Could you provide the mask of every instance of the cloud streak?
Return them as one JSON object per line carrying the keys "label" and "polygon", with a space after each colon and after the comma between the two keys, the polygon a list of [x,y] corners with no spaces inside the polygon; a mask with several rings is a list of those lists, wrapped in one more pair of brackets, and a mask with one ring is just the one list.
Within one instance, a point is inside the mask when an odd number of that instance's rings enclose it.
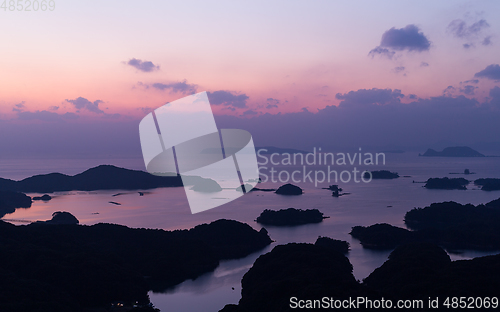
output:
{"label": "cloud streak", "polygon": [[92,102],[87,99],[82,97],[79,97],[73,100],[66,99],[67,102],[73,104],[74,107],[78,110],[85,109],[91,112],[98,114],[104,114],[104,110],[103,112],[99,107],[99,104],[104,102],[100,100],[97,100],[93,102]]}
{"label": "cloud streak", "polygon": [[155,65],[150,61],[143,61],[139,59],[133,58],[127,62],[127,65],[129,65],[135,68],[140,71],[145,72],[151,72],[156,71],[160,69],[160,66]]}
{"label": "cloud streak", "polygon": [[219,105],[228,106],[236,108],[243,108],[247,107],[247,101],[250,97],[245,94],[235,94],[230,91],[218,90],[220,91],[208,92],[207,91],[207,95],[211,104],[214,105]]}
{"label": "cloud streak", "polygon": [[490,65],[489,65],[484,69],[475,74],[474,77],[479,78],[486,78],[491,80],[500,81],[500,65],[498,64],[492,64]]}
{"label": "cloud streak", "polygon": [[467,24],[464,20],[458,19],[454,20],[448,25],[447,30],[456,37],[461,38],[470,38],[478,35],[484,29],[490,27],[486,20],[482,19],[480,21],[476,22],[469,26]]}
{"label": "cloud streak", "polygon": [[198,86],[194,84],[190,84],[185,80],[180,82],[164,83],[155,83],[151,84],[151,87],[157,90],[164,91],[168,90],[172,93],[192,94],[196,93],[197,87]]}

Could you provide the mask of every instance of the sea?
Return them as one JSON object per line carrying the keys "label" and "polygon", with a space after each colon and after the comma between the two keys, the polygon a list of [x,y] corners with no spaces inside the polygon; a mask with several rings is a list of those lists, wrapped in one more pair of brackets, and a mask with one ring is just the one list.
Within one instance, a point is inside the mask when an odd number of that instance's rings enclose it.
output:
{"label": "sea", "polygon": [[[466,190],[430,190],[423,187],[423,182],[432,177],[464,177],[471,181],[480,178],[500,178],[500,157],[462,158],[421,157],[415,152],[385,153],[385,163],[357,163],[342,165],[334,164],[329,168],[324,164],[283,164],[275,158],[275,165],[268,162],[264,171],[269,178],[258,184],[258,188],[276,188],[288,182],[298,185],[304,190],[304,195],[286,196],[260,191],[250,192],[231,202],[203,212],[191,214],[184,188],[180,187],[130,191],[114,190],[84,192],[78,191],[52,193],[53,199],[47,202],[37,201],[29,209],[18,209],[13,213],[3,216],[4,220],[20,225],[39,220],[48,220],[55,211],[68,211],[77,217],[81,224],[91,225],[102,222],[119,224],[137,228],[149,228],[170,230],[191,228],[197,225],[220,219],[229,219],[245,222],[257,230],[263,228],[255,220],[264,209],[278,210],[287,208],[318,209],[327,217],[321,223],[290,227],[265,226],[274,243],[264,249],[238,260],[222,261],[215,271],[203,275],[194,280],[188,280],[161,293],[149,292],[153,305],[162,311],[191,312],[208,312],[221,310],[227,303],[237,303],[241,295],[241,279],[259,256],[272,250],[275,246],[292,242],[314,243],[319,236],[325,236],[350,242],[349,259],[353,266],[353,272],[356,279],[361,280],[386,261],[390,252],[365,249],[348,234],[353,226],[367,226],[377,223],[387,223],[404,228],[404,214],[415,207],[424,207],[436,202],[453,201],[464,204],[471,203],[476,205],[500,198],[500,191],[483,191],[471,183]],[[142,158],[53,159],[0,159],[0,177],[18,180],[34,175],[55,172],[73,175],[95,166],[109,164],[131,169],[145,170]],[[311,181],[303,178],[303,172],[318,171],[351,171],[355,168],[359,170],[390,170],[399,174],[400,178],[389,180],[355,181],[353,177],[347,182],[347,173],[343,175],[345,183],[340,180]],[[485,252],[466,250],[457,250],[450,254],[452,260],[468,259],[500,252],[496,251]],[[271,169],[281,172],[302,171],[294,177],[300,182],[286,181],[286,172],[271,182],[269,174]],[[346,195],[333,197],[330,190],[322,189],[332,184],[338,184]],[[464,175],[464,169],[468,169],[474,174]]]}

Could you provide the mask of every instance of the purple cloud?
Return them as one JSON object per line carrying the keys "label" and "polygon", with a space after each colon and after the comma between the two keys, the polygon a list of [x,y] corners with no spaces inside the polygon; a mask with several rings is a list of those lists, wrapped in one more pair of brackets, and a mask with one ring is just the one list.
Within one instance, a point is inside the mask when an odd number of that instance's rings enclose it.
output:
{"label": "purple cloud", "polygon": [[237,108],[242,108],[246,107],[246,103],[249,98],[246,94],[241,94],[237,95],[229,91],[219,90],[220,91],[208,92],[207,91],[207,95],[211,104],[214,105],[218,105],[231,106]]}
{"label": "purple cloud", "polygon": [[166,83],[168,84],[162,83],[153,83],[151,86],[156,89],[161,91],[168,90],[173,93],[192,94],[196,93],[197,87],[197,85],[193,84],[188,84],[186,80],[180,82]]}
{"label": "purple cloud", "polygon": [[491,45],[492,44],[491,40],[491,36],[488,36],[484,38],[481,44],[485,46]]}
{"label": "purple cloud", "polygon": [[337,93],[335,97],[341,101],[339,106],[342,107],[349,107],[347,106],[356,107],[370,105],[384,105],[394,103],[400,103],[400,99],[404,97],[400,90],[396,89],[395,90],[389,89],[381,89],[374,88],[370,89],[362,89],[355,91],[351,91],[345,94]]}
{"label": "purple cloud", "polygon": [[402,72],[406,69],[405,68],[404,66],[397,66],[399,67],[395,67],[393,70],[393,72],[398,73]]}
{"label": "purple cloud", "polygon": [[151,61],[143,61],[139,59],[137,59],[133,58],[129,60],[127,64],[143,72],[150,72],[161,69],[160,68],[160,66],[158,66],[154,65]]}
{"label": "purple cloud", "polygon": [[71,100],[66,99],[66,101],[72,104],[77,110],[84,109],[97,114],[104,114],[104,111],[103,111],[98,107],[100,103],[103,103],[103,101],[99,100],[92,102],[87,99],[82,97],[78,97],[77,99]]}
{"label": "purple cloud", "polygon": [[376,55],[384,56],[388,58],[388,59],[392,59],[396,52],[390,50],[386,48],[383,48],[379,46],[371,50],[368,55],[372,57],[372,59]]}
{"label": "purple cloud", "polygon": [[447,28],[450,33],[457,37],[462,38],[468,38],[473,37],[477,35],[485,28],[491,26],[485,21],[487,20],[481,19],[480,21],[476,22],[469,26],[467,24],[464,20],[456,19],[449,24]]}
{"label": "purple cloud", "polygon": [[475,74],[474,77],[481,78],[485,78],[497,81],[500,81],[500,65],[498,64],[492,64],[490,65],[489,65],[484,69]]}
{"label": "purple cloud", "polygon": [[15,104],[15,106],[12,110],[16,112],[20,112],[24,110],[25,106],[25,101],[23,101],[17,104]]}
{"label": "purple cloud", "polygon": [[474,95],[474,91],[477,87],[471,85],[467,85],[462,88],[460,88],[460,92],[461,92],[467,95]]}
{"label": "purple cloud", "polygon": [[380,47],[384,47],[399,51],[405,50],[412,51],[422,52],[430,49],[430,42],[424,34],[420,30],[416,25],[410,24],[405,27],[400,29],[392,28],[385,32],[382,36]]}

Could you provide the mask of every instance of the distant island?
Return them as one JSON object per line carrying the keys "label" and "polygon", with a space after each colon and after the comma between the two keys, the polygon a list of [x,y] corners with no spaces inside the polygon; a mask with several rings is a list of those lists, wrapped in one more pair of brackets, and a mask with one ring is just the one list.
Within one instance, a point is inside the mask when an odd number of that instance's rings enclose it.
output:
{"label": "distant island", "polygon": [[500,249],[500,213],[500,198],[483,205],[461,204],[453,202],[434,203],[424,208],[415,208],[405,214],[404,222],[412,231],[387,224],[375,224],[367,227],[363,226],[355,226],[350,233],[352,237],[358,239],[365,248],[378,249],[390,249],[403,244],[417,242],[429,242],[437,244],[449,249],[496,250]]}
{"label": "distant island", "polygon": [[322,222],[325,217],[323,215],[318,209],[307,209],[305,210],[293,208],[289,208],[287,209],[282,209],[278,211],[270,210],[268,209],[264,210],[256,220],[257,222],[265,225],[284,226],[293,226],[306,224],[313,223],[317,223]]}
{"label": "distant island", "polygon": [[0,258],[2,277],[0,281],[0,292],[2,296],[1,311],[109,311],[112,302],[121,301],[129,308],[118,311],[153,311],[153,309],[146,310],[132,309],[132,305],[138,303],[146,308],[149,300],[147,294],[149,290],[159,291],[214,270],[221,260],[241,258],[259,250],[270,244],[271,240],[265,229],[258,231],[246,224],[230,220],[220,220],[207,224],[199,225],[189,230],[168,231],[155,229],[135,229],[113,224],[98,224],[90,226],[76,225],[77,220],[68,213],[55,213],[51,221],[23,226],[16,226],[0,220],[0,253],[9,256]]}
{"label": "distant island", "polygon": [[330,186],[326,188],[322,188],[322,189],[326,189],[332,191],[332,196],[335,197],[341,197],[339,196],[350,194],[348,193],[340,193],[344,190],[343,189],[338,187],[338,185],[330,185]]}
{"label": "distant island", "polygon": [[[148,189],[163,187],[175,187],[184,186],[180,175],[169,176],[156,176],[143,171],[120,168],[112,165],[101,165],[72,176],[56,173],[37,175],[18,181],[0,178],[0,190],[5,191],[47,193],[78,190],[79,191],[87,191],[117,189],[125,190]],[[189,179],[194,184],[203,178],[190,176]]]}
{"label": "distant island", "polygon": [[455,147],[448,147],[443,150],[444,151],[439,152],[433,149],[429,149],[423,154],[419,154],[419,156],[434,157],[486,157],[486,156],[473,149],[469,147],[463,146],[459,146]]}
{"label": "distant island", "polygon": [[463,178],[451,178],[445,177],[443,178],[431,178],[427,180],[425,185],[424,186],[425,188],[432,189],[459,190],[465,190],[467,189],[466,185],[470,183],[467,179]]}
{"label": "distant island", "polygon": [[371,178],[374,179],[395,179],[401,177],[395,172],[391,172],[387,170],[378,170],[380,171],[375,171],[365,172],[363,178],[368,179],[370,178],[370,172],[371,174]]}
{"label": "distant island", "polygon": [[289,183],[281,186],[275,191],[276,194],[285,195],[299,195],[303,194],[303,190],[299,187]]}
{"label": "distant island", "polygon": [[481,178],[483,179],[478,179],[474,181],[474,184],[477,185],[481,186],[481,190],[487,191],[491,191],[500,190],[500,179],[496,178]]}

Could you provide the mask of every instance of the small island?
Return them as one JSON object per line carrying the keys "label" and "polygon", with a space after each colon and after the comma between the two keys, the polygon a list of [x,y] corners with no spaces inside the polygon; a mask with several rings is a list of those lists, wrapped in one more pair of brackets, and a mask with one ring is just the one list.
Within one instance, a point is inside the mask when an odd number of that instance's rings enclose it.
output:
{"label": "small island", "polygon": [[474,181],[474,184],[477,185],[481,186],[481,190],[488,191],[493,191],[500,190],[500,179],[496,178],[481,178],[483,179],[478,179]]}
{"label": "small island", "polygon": [[18,192],[6,191],[0,191],[0,218],[7,214],[14,212],[18,208],[30,208],[32,204],[32,199],[28,196],[23,193]]}
{"label": "small island", "polygon": [[68,212],[62,211],[57,211],[52,214],[52,218],[50,220],[44,221],[38,221],[33,223],[33,224],[40,225],[60,225],[65,224],[67,225],[72,224],[74,225],[79,224],[79,221],[75,216]]}
{"label": "small island", "polygon": [[279,187],[275,192],[276,194],[285,195],[301,195],[303,194],[303,190],[299,187],[289,183]]}
{"label": "small island", "polygon": [[451,178],[445,177],[443,178],[431,178],[427,180],[425,185],[424,186],[425,188],[432,189],[457,190],[465,190],[467,189],[466,185],[470,183],[467,179],[463,178]]}
{"label": "small island", "polygon": [[293,226],[306,224],[313,223],[318,223],[322,222],[325,218],[321,212],[317,209],[306,209],[306,210],[291,208],[276,211],[267,209],[262,212],[258,218],[257,216],[256,222],[266,225],[281,226]]}
{"label": "small island", "polygon": [[486,157],[486,156],[473,149],[469,147],[463,146],[459,146],[455,147],[448,147],[443,150],[444,151],[439,152],[433,149],[429,149],[423,154],[419,154],[419,156],[432,157]]}
{"label": "small island", "polygon": [[395,179],[401,177],[395,172],[391,172],[387,170],[381,170],[377,171],[366,171],[363,176],[364,179],[370,179],[370,177],[373,179]]}
{"label": "small island", "polygon": [[343,189],[338,187],[338,185],[330,185],[330,186],[326,188],[322,188],[322,189],[326,189],[332,191],[332,196],[335,197],[341,197],[339,196],[350,194],[348,193],[340,193],[344,190]]}
{"label": "small island", "polygon": [[320,237],[322,236],[318,237],[314,244],[314,245],[332,249],[333,250],[337,251],[343,254],[347,254],[348,253],[350,249],[350,245],[348,242],[327,237]]}
{"label": "small island", "polygon": [[46,194],[45,194],[41,196],[36,196],[32,198],[33,201],[37,201],[39,200],[43,201],[47,202],[45,201],[49,201],[53,198],[50,195]]}
{"label": "small island", "polygon": [[221,187],[215,180],[207,178],[202,178],[197,181],[190,189],[197,192],[202,192],[207,193],[218,192],[223,191]]}

